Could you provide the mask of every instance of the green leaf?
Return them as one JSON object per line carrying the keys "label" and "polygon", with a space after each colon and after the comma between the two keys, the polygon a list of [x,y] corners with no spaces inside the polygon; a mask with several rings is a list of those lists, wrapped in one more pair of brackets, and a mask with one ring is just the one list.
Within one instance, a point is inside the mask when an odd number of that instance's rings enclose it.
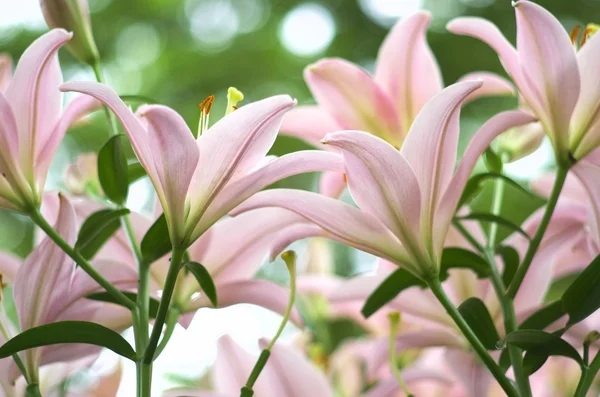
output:
{"label": "green leaf", "polygon": [[[583,362],[576,349],[557,335],[545,332],[540,330],[527,329],[525,330],[518,330],[511,333],[506,337],[505,342],[518,347],[535,355],[558,356],[562,356],[570,358],[574,360],[582,366]],[[538,358],[530,361],[540,362],[540,358]]]}
{"label": "green leaf", "polygon": [[210,274],[206,268],[201,264],[197,262],[187,262],[185,266],[194,276],[198,282],[203,291],[207,296],[210,300],[213,306],[216,307],[218,306],[217,293],[213,280]]}
{"label": "green leaf", "polygon": [[513,247],[507,246],[501,246],[496,248],[496,253],[501,255],[504,265],[503,273],[502,278],[504,285],[508,288],[516,272],[520,262],[519,254]]}
{"label": "green leaf", "polygon": [[150,228],[142,240],[141,245],[141,251],[145,262],[150,264],[162,257],[172,250],[172,246],[167,225],[166,219],[163,213]]}
{"label": "green leaf", "polygon": [[518,183],[505,175],[499,173],[490,172],[486,173],[482,173],[472,176],[467,182],[459,203],[458,208],[472,201],[481,191],[483,187],[483,181],[494,179],[500,179],[517,189],[532,199],[534,198],[533,194],[524,188]]}
{"label": "green leaf", "polygon": [[426,283],[421,280],[405,269],[399,268],[387,277],[375,290],[367,299],[361,310],[362,313],[365,318],[369,317],[394,298],[405,289],[414,286],[426,287]]}
{"label": "green leaf", "polygon": [[155,104],[160,103],[149,97],[141,95],[120,95],[121,100],[125,102],[131,102],[147,104]]}
{"label": "green leaf", "polygon": [[523,364],[523,368],[526,374],[530,375],[534,373],[538,370],[544,365],[547,360],[549,356],[547,353],[540,352],[533,350],[526,353],[524,357]]}
{"label": "green leaf", "polygon": [[106,196],[112,201],[117,204],[124,204],[127,198],[128,191],[127,168],[127,162],[123,148],[125,136],[121,134],[110,138],[100,150],[98,156],[98,176],[103,190]]}
{"label": "green leaf", "polygon": [[492,149],[488,147],[484,154],[484,162],[486,167],[489,171],[497,173],[501,173],[503,168],[503,161]]}
{"label": "green leaf", "polygon": [[457,216],[456,219],[465,220],[477,220],[481,222],[488,222],[495,223],[501,226],[505,227],[514,232],[521,234],[529,240],[531,239],[530,236],[517,225],[511,221],[494,214],[488,213],[484,213],[474,212],[464,216]]}
{"label": "green leaf", "polygon": [[569,316],[567,326],[575,324],[583,320],[597,310],[600,306],[600,254],[589,264],[573,282],[565,292],[562,297],[563,306],[565,311]]}
{"label": "green leaf", "polygon": [[[85,297],[92,300],[110,303],[122,306],[122,302],[115,300],[113,296],[107,292],[104,291],[90,294]],[[149,314],[148,312],[150,318],[156,318],[160,302],[150,296],[149,301]],[[125,291],[121,291],[124,295],[134,302],[138,301],[137,300],[137,294],[132,292]]]}
{"label": "green leaf", "polygon": [[131,184],[138,180],[147,175],[145,170],[142,165],[138,162],[134,162],[136,163],[129,164],[128,167],[127,171],[128,183]]}
{"label": "green leaf", "polygon": [[556,300],[558,301],[553,302],[539,310],[527,317],[519,327],[519,329],[533,329],[542,330],[562,317],[565,313],[563,308],[563,304],[561,300]]}
{"label": "green leaf", "polygon": [[440,280],[443,281],[447,279],[449,275],[448,270],[452,268],[467,268],[472,270],[477,274],[478,278],[487,278],[490,274],[489,264],[482,258],[473,252],[462,248],[454,247],[444,248],[442,255],[440,270]]}
{"label": "green leaf", "polygon": [[67,343],[78,343],[89,344],[104,347],[130,360],[135,361],[136,357],[135,351],[121,335],[110,329],[95,323],[80,321],[64,321],[60,322],[52,323],[29,329],[15,336],[0,347],[0,358],[5,358],[21,351],[37,347]]}
{"label": "green leaf", "polygon": [[129,210],[125,208],[121,209],[106,209],[100,210],[90,215],[84,222],[80,229],[77,240],[74,247],[79,251],[84,258],[89,259],[93,258],[98,251],[113,235],[120,228],[120,217],[129,214]]}
{"label": "green leaf", "polygon": [[483,344],[488,350],[495,350],[498,341],[501,339],[497,331],[488,309],[480,299],[472,297],[464,301],[458,308],[459,311],[467,323]]}

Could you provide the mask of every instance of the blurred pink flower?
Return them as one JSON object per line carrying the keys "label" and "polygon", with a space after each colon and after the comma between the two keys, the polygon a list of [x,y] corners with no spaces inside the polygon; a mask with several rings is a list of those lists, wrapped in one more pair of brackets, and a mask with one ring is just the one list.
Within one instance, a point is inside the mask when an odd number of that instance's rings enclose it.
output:
{"label": "blurred pink flower", "polygon": [[276,96],[243,106],[223,118],[202,134],[196,140],[180,115],[165,106],[143,106],[138,111],[139,120],[111,88],[105,85],[89,82],[69,82],[60,87],[64,91],[77,91],[96,97],[110,107],[121,121],[129,137],[137,156],[153,183],[166,216],[173,245],[180,246],[189,246],[213,224],[241,202],[263,188],[285,177],[299,173],[341,169],[341,161],[337,155],[316,151],[307,151],[292,153],[274,160],[265,157],[275,140],[284,113],[295,105],[295,101],[286,95]]}
{"label": "blurred pink flower", "polygon": [[[443,89],[442,77],[437,63],[426,41],[426,30],[432,16],[427,12],[423,11],[401,20],[394,26],[380,47],[374,77],[360,67],[342,59],[323,59],[305,69],[305,80],[318,104],[299,107],[290,111],[284,118],[281,130],[285,134],[298,137],[319,148],[332,149],[321,145],[320,141],[328,133],[348,129],[368,132],[383,139],[396,148],[401,147],[414,120],[425,104]],[[481,89],[471,94],[467,100],[473,100],[479,97],[493,95],[511,95],[515,92],[511,84],[502,78],[491,73],[477,72],[464,76],[461,81],[482,79],[484,83]],[[339,173],[325,173],[321,180],[321,193],[336,198],[345,186],[343,175]]]}
{"label": "blurred pink flower", "polygon": [[479,157],[497,135],[510,128],[534,121],[532,116],[516,111],[502,113],[489,120],[475,135],[458,166],[454,172],[457,155],[460,105],[483,83],[471,81],[451,85],[426,104],[415,120],[400,151],[378,137],[361,132],[349,131],[328,134],[323,142],[342,150],[351,195],[360,209],[337,200],[309,192],[281,189],[274,189],[256,194],[232,212],[236,214],[261,207],[281,207],[300,214],[322,228],[326,236],[403,266],[426,281],[438,273],[442,248],[463,189]]}
{"label": "blurred pink flower", "polygon": [[481,18],[467,17],[458,18],[448,23],[448,29],[453,33],[475,37],[485,42],[497,52],[504,67],[515,83],[527,103],[538,116],[547,134],[550,138],[561,161],[567,161],[569,152],[577,159],[583,158],[600,144],[600,115],[598,108],[600,101],[600,76],[597,72],[600,65],[600,35],[596,35],[586,42],[577,53],[569,35],[554,16],[537,4],[526,0],[515,2],[517,25],[517,48],[515,49],[492,23]]}
{"label": "blurred pink flower", "polygon": [[11,63],[4,56],[0,61],[0,139],[2,143],[0,150],[0,207],[25,212],[40,205],[48,169],[56,151],[68,127],[74,122],[99,106],[98,102],[89,97],[81,96],[70,102],[66,108],[62,110],[62,95],[58,89],[62,81],[62,75],[58,61],[57,52],[59,48],[69,41],[72,35],[61,29],[54,29],[40,37],[30,45],[20,59],[14,74],[7,85],[11,71]]}

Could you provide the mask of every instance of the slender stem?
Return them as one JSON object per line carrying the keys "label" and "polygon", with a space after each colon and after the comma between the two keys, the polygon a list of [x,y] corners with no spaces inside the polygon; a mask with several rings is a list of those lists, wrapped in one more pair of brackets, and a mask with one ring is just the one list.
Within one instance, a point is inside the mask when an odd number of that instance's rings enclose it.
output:
{"label": "slender stem", "polygon": [[504,374],[502,370],[497,364],[463,318],[457,309],[449,299],[442,287],[439,279],[434,279],[427,282],[432,292],[436,297],[456,324],[475,351],[484,364],[497,381],[502,388],[509,397],[518,397],[519,395],[509,380]]}
{"label": "slender stem", "polygon": [[[271,341],[267,348],[269,350],[271,350],[280,336],[288,321],[294,306],[296,291],[296,277],[295,260],[295,256],[293,260],[286,260],[290,277],[290,296],[283,318],[281,322],[278,330],[276,334]],[[287,254],[293,251],[287,251],[282,254],[282,258],[286,254]]]}
{"label": "slender stem", "polygon": [[[108,107],[104,106],[104,109],[109,129],[110,135],[112,136],[117,135],[118,131],[118,127],[117,122],[114,116]],[[104,78],[101,65],[99,60],[92,65],[91,65],[95,75],[96,79],[99,83],[104,83]]]}
{"label": "slender stem", "polygon": [[[492,284],[499,301],[503,313],[505,332],[506,336],[517,329],[517,322],[513,303],[511,298],[506,295],[505,286],[499,273],[495,257],[495,249],[497,237],[498,227],[497,223],[492,223],[490,227],[487,245],[484,252],[490,267]],[[515,376],[516,382],[522,397],[531,397],[531,390],[528,377],[523,367],[523,358],[521,350],[516,346],[510,344],[507,348]],[[494,194],[492,204],[492,214],[496,215],[500,215],[504,193],[504,181],[500,180],[496,180],[494,188]]]}
{"label": "slender stem", "polygon": [[169,342],[177,323],[180,314],[179,310],[172,307],[168,314],[166,322],[166,328],[164,333],[156,350],[155,357],[159,357]]}
{"label": "slender stem", "polygon": [[394,378],[395,378],[401,389],[407,397],[415,397],[410,392],[407,386],[402,377],[399,369],[397,363],[396,340],[397,335],[400,322],[400,312],[392,312],[388,314],[390,326],[389,341],[389,352],[390,364]]}
{"label": "slender stem", "polygon": [[582,366],[582,374],[575,393],[573,397],[585,397],[593,382],[597,374],[600,369],[600,353],[595,356],[595,357],[590,366]]}
{"label": "slender stem", "polygon": [[550,221],[568,173],[568,167],[559,165],[551,194],[548,200],[544,214],[536,232],[530,243],[522,264],[519,266],[507,291],[507,295],[511,298],[515,297],[522,283],[542,240]]}
{"label": "slender stem", "polygon": [[[5,341],[8,341],[11,337],[7,330],[8,326],[5,326],[5,319],[9,319],[8,318],[5,311],[4,303],[0,302],[0,334]],[[16,353],[12,355],[12,357],[15,363],[24,377],[27,384],[31,384],[31,379],[30,379],[24,364],[19,355]],[[2,282],[1,275],[0,278],[0,301],[3,301],[2,290],[1,286]]]}
{"label": "slender stem", "polygon": [[152,365],[143,363],[141,359],[136,362],[137,388],[137,397],[147,397],[151,396],[152,370]]}
{"label": "slender stem", "polygon": [[40,212],[39,209],[35,209],[30,212],[31,218],[55,243],[58,246],[70,257],[93,279],[118,301],[122,305],[134,312],[137,310],[135,303],[116,288],[107,280],[76,250],[67,243],[46,220]]}
{"label": "slender stem", "polygon": [[173,247],[170,266],[167,275],[157,315],[143,359],[144,364],[151,364],[154,359],[156,350],[169,309],[170,304],[179,272],[181,267],[181,262],[185,252],[185,247]]}
{"label": "slender stem", "polygon": [[35,383],[31,383],[33,384],[29,384],[26,389],[26,397],[42,397],[42,395],[39,389],[39,385]]}

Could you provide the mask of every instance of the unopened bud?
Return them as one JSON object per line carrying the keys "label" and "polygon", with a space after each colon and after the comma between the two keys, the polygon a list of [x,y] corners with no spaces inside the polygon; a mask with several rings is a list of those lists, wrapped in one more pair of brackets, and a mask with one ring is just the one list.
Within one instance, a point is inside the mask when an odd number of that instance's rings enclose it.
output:
{"label": "unopened bud", "polygon": [[40,0],[40,4],[46,21],[50,28],[62,28],[73,33],[73,37],[66,46],[75,57],[86,64],[94,65],[98,62],[99,56],[97,48],[93,37],[88,5],[86,0]]}
{"label": "unopened bud", "polygon": [[495,141],[497,151],[506,155],[504,159],[507,162],[515,161],[528,155],[538,149],[542,142],[545,134],[543,128],[540,123],[532,123],[519,127],[513,128],[502,134]]}
{"label": "unopened bud", "polygon": [[86,153],[79,155],[75,162],[68,167],[65,175],[64,182],[70,193],[77,196],[86,194],[97,197],[105,197],[98,177],[97,156],[95,153]]}
{"label": "unopened bud", "polygon": [[600,334],[599,332],[594,330],[594,331],[589,332],[585,337],[584,340],[584,344],[587,345],[591,345],[600,339]]}
{"label": "unopened bud", "polygon": [[281,255],[282,261],[283,259],[290,273],[291,274],[295,274],[296,263],[296,259],[297,257],[295,251],[291,250],[290,250],[283,252]]}

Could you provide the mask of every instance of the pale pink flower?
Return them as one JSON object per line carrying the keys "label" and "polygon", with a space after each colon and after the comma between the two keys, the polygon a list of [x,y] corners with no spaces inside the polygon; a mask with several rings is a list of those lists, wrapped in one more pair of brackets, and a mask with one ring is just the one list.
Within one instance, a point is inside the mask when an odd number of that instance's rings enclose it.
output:
{"label": "pale pink flower", "polygon": [[[332,149],[319,143],[327,133],[343,130],[360,130],[378,136],[397,148],[401,147],[413,122],[425,104],[442,90],[443,84],[439,67],[426,41],[426,31],[432,16],[424,11],[401,20],[393,27],[380,47],[373,77],[360,67],[342,59],[324,59],[306,68],[304,74],[306,82],[318,104],[299,107],[290,111],[283,119],[282,133],[300,138],[319,148]],[[471,94],[467,100],[473,100],[479,97],[493,95],[512,95],[515,91],[509,82],[492,73],[476,72],[464,76],[461,81],[482,79],[484,83],[481,89]],[[321,180],[321,193],[336,198],[345,186],[343,175],[339,173],[325,173]]]}
{"label": "pale pink flower", "polygon": [[569,35],[554,16],[537,4],[526,0],[514,3],[517,21],[517,49],[513,47],[493,24],[481,18],[467,17],[458,18],[448,23],[448,29],[457,34],[472,36],[485,42],[497,52],[504,67],[515,83],[526,102],[538,116],[558,155],[560,161],[567,161],[569,153],[577,159],[583,158],[600,144],[600,76],[597,72],[600,65],[600,36],[596,35],[586,42],[577,53]]}
{"label": "pale pink flower", "polygon": [[55,29],[40,37],[30,45],[20,59],[7,88],[6,83],[10,75],[10,63],[4,57],[0,62],[0,139],[2,143],[0,150],[0,206],[18,211],[26,212],[40,205],[47,173],[54,155],[67,129],[72,123],[99,106],[98,102],[82,95],[71,102],[62,110],[62,95],[58,89],[63,80],[57,56],[58,49],[70,40],[72,35],[61,29]]}
{"label": "pale pink flower", "polygon": [[341,169],[341,160],[334,154],[312,151],[295,152],[271,161],[265,156],[275,140],[283,116],[296,102],[287,95],[276,96],[243,106],[223,118],[202,134],[196,140],[182,118],[172,109],[162,106],[144,106],[138,109],[138,119],[111,88],[105,85],[89,82],[70,82],[62,86],[62,91],[78,91],[96,97],[107,105],[122,122],[137,156],[153,183],[166,217],[173,244],[177,246],[189,246],[213,224],[236,206],[256,192],[281,179],[298,173]]}

